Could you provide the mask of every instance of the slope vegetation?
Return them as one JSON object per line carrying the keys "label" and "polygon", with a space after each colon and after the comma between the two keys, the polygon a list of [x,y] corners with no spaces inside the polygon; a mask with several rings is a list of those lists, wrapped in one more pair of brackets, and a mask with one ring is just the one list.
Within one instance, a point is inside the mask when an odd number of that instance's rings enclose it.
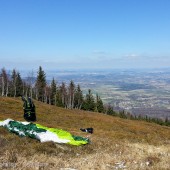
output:
{"label": "slope vegetation", "polygon": [[[61,170],[72,169],[76,170],[97,169],[142,169],[144,170],[149,169],[157,170],[164,169],[170,169],[169,159],[170,161],[170,127],[161,126],[157,124],[134,120],[127,120],[98,113],[82,111],[80,110],[70,110],[49,105],[35,101],[37,116],[37,123],[41,124],[45,126],[57,128],[69,131],[72,134],[90,138],[91,143],[87,145],[77,147],[64,144],[56,144],[51,142],[45,143],[40,143],[39,141],[25,137],[20,137],[14,134],[10,133],[2,127],[0,127],[0,168],[15,169],[57,169]],[[20,98],[10,98],[0,97],[0,120],[4,120],[8,118],[21,121],[25,121],[23,117],[22,102]],[[86,128],[89,127],[94,127],[94,134],[88,134],[80,131],[79,128]]]}

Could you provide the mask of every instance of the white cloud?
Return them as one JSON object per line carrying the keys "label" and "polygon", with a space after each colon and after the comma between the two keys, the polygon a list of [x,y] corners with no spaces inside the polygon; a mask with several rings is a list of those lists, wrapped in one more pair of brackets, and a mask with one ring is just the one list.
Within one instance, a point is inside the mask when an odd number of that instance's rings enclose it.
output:
{"label": "white cloud", "polygon": [[141,57],[137,54],[133,53],[131,54],[127,54],[124,56],[126,59],[135,60],[140,58]]}

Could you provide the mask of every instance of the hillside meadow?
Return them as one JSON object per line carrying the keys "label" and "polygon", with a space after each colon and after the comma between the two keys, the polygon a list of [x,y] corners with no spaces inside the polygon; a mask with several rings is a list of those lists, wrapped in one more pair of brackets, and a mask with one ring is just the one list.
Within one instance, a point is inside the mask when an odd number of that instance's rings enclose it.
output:
{"label": "hillside meadow", "polygon": [[[83,111],[75,109],[71,110],[49,105],[34,100],[36,106],[37,118],[37,123],[50,127],[66,130],[72,134],[84,137],[89,137],[91,142],[87,145],[81,146],[73,146],[65,144],[58,144],[51,142],[41,143],[37,140],[26,137],[21,137],[9,132],[1,126],[0,129],[0,169],[15,169],[34,170],[39,169],[68,170],[84,170],[88,169],[103,170],[120,169],[139,170],[137,169],[145,170],[149,169],[154,170],[166,170],[170,169],[170,127],[162,126],[153,123],[149,123],[142,121],[132,120],[128,120],[99,113]],[[0,97],[0,120],[4,120],[8,118],[21,121],[25,121],[23,117],[23,108],[22,110],[23,103],[21,98],[16,98]],[[86,128],[89,127],[94,127],[94,134],[88,134],[80,131],[80,128]]]}

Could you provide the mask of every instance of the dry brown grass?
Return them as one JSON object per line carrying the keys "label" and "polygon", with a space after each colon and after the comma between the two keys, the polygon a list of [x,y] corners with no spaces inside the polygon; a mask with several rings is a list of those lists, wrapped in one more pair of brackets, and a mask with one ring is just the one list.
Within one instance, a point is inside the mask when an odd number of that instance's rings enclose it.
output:
{"label": "dry brown grass", "polygon": [[[37,123],[50,127],[60,128],[68,131],[75,135],[78,135],[86,137],[87,135],[79,130],[80,128],[93,127],[94,129],[94,134],[88,136],[92,142],[88,145],[78,147],[66,145],[56,144],[51,142],[45,143],[40,143],[39,141],[29,138],[22,138],[10,133],[0,126],[0,169],[25,169],[23,170],[32,169],[57,169],[61,170],[72,169],[80,170],[93,169],[99,170],[124,169],[140,169],[144,170],[149,169],[153,170],[170,169],[170,128],[147,122],[127,120],[102,114],[77,110],[70,110],[48,105],[35,101],[35,103],[37,110]],[[15,120],[25,121],[23,118],[22,101],[18,98],[4,98],[0,97],[0,120],[11,118]]]}

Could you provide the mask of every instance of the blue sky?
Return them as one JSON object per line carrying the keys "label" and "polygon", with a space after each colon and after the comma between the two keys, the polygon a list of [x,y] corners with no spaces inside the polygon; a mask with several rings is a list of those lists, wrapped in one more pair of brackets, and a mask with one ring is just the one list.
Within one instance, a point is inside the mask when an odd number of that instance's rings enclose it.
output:
{"label": "blue sky", "polygon": [[4,67],[7,69],[17,68],[18,69],[34,69],[41,66],[46,69],[87,69],[96,68],[100,69],[109,68],[147,68],[170,67],[170,0],[0,0],[0,68]]}

